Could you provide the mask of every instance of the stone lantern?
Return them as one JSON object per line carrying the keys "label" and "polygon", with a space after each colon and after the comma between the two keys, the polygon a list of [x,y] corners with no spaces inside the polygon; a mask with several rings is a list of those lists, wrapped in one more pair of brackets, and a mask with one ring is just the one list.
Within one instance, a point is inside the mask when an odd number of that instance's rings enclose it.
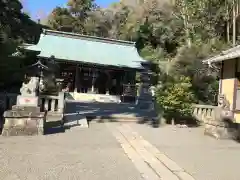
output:
{"label": "stone lantern", "polygon": [[137,101],[137,105],[138,105],[143,109],[148,109],[152,107],[152,94],[150,90],[151,85],[151,81],[152,73],[150,69],[151,65],[151,62],[146,62],[148,61],[144,62],[143,61],[142,65],[144,68],[141,73],[140,75],[140,79],[141,81],[139,97]]}

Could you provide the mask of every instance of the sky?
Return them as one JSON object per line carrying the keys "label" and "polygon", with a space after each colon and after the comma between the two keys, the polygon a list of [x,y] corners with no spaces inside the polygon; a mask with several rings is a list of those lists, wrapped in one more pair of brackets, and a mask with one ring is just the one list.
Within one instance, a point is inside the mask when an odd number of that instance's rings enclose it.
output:
{"label": "sky", "polygon": [[[21,1],[23,5],[25,13],[26,11],[30,15],[32,19],[42,19],[46,17],[56,6],[64,6],[68,0],[21,0]],[[118,1],[116,0],[95,0],[96,3],[102,7],[105,7],[109,5],[110,3]]]}

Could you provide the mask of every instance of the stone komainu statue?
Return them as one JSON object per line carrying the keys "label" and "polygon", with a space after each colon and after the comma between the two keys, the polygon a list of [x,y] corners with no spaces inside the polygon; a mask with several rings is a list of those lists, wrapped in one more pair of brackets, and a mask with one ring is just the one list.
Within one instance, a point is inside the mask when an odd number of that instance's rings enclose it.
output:
{"label": "stone komainu statue", "polygon": [[216,113],[220,115],[220,120],[225,120],[225,119],[233,121],[234,117],[233,113],[230,108],[230,104],[228,100],[227,100],[225,95],[221,94],[220,94],[218,98],[218,103],[219,111],[221,111]]}
{"label": "stone komainu statue", "polygon": [[219,94],[218,99],[218,105],[214,110],[214,116],[216,117],[212,118],[212,117],[208,119],[204,123],[205,125],[204,134],[212,136],[216,138],[217,139],[234,139],[238,137],[238,133],[235,128],[234,121],[234,114],[230,107],[230,104],[226,98],[226,96],[222,94]]}
{"label": "stone komainu statue", "polygon": [[222,108],[223,109],[230,110],[230,104],[226,98],[226,96],[222,94],[219,94],[218,99],[218,106]]}
{"label": "stone komainu statue", "polygon": [[24,82],[22,83],[22,87],[20,88],[20,92],[22,96],[36,96],[38,88],[39,82],[39,81],[38,77],[27,77],[25,74]]}

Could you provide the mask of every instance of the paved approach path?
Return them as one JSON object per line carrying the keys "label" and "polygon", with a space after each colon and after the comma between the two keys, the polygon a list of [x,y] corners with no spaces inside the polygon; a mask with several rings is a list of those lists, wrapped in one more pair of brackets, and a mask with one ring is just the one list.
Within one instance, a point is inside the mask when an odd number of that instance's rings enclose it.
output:
{"label": "paved approach path", "polygon": [[176,128],[169,126],[157,128],[153,128],[147,125],[141,125],[133,123],[91,123],[89,129],[84,129],[74,128],[63,133],[44,136],[22,137],[0,137],[0,180],[78,180],[82,179],[87,180],[178,180],[239,180],[240,176],[238,172],[240,165],[240,145],[233,141],[218,141],[203,135],[202,130],[198,128]]}
{"label": "paved approach path", "polygon": [[150,180],[194,180],[194,178],[183,169],[180,167],[173,161],[161,152],[155,147],[147,141],[143,139],[143,137],[127,124],[112,123],[107,125],[111,130],[114,135],[121,145],[127,155],[132,161],[135,166],[142,175],[143,179]]}
{"label": "paved approach path", "polygon": [[107,129],[105,124],[98,123],[96,124],[92,124],[89,129],[80,129],[74,128],[64,133],[43,136],[21,137],[0,137],[0,180],[142,180],[142,177],[133,164],[124,153],[120,145],[108,129]]}
{"label": "paved approach path", "polygon": [[197,180],[240,180],[240,144],[234,141],[226,140],[216,140],[210,137],[203,135],[203,128],[178,128],[174,126],[168,126],[157,128],[153,128],[149,126],[136,124],[129,125],[132,129],[140,134],[160,151],[169,157],[193,176]]}

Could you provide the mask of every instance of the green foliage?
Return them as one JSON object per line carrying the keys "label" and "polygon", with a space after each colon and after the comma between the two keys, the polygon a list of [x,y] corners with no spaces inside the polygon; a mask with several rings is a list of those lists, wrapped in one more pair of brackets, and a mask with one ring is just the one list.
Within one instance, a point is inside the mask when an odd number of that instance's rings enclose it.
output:
{"label": "green foliage", "polygon": [[[192,102],[197,102],[210,104],[214,104],[218,88],[217,72],[213,72],[207,67],[202,64],[201,60],[220,51],[228,46],[226,42],[227,24],[231,18],[232,0],[175,0],[173,5],[167,1],[157,0],[139,1],[135,0],[131,1],[123,1],[113,4],[106,8],[101,8],[97,6],[94,0],[68,0],[66,7],[56,7],[48,18],[48,25],[53,29],[111,38],[135,41],[139,53],[143,58],[152,62],[157,65],[152,67],[153,75],[152,83],[158,87],[157,99],[159,104],[167,114],[172,113],[181,116],[189,115]],[[0,0],[0,68],[1,66],[0,77],[2,82],[6,83],[9,76],[21,66],[21,63],[8,58],[8,55],[12,53],[18,44],[23,42],[36,43],[38,39],[36,38],[40,33],[40,27],[25,14],[21,12],[22,6],[18,0]],[[239,33],[239,18],[237,18],[237,37]],[[230,22],[230,32],[232,27]]]}
{"label": "green foliage", "polygon": [[181,76],[190,77],[192,85],[192,89],[198,102],[198,103],[215,104],[217,99],[216,100],[218,89],[218,82],[217,80],[219,73],[208,68],[208,66],[203,64],[200,60],[207,58],[208,55],[217,52],[224,47],[224,43],[220,43],[219,41],[214,41],[214,43],[193,45],[190,47],[184,46],[178,49],[178,51],[172,62],[171,69],[170,67],[169,73],[175,76]]}
{"label": "green foliage", "polygon": [[194,101],[194,95],[192,91],[191,90],[192,85],[191,84],[190,78],[189,78],[182,76],[183,77],[168,79],[168,80],[172,79],[172,82],[166,82],[163,86],[158,88],[156,94],[158,106],[159,105],[163,111],[165,116],[169,118],[176,118],[187,117],[191,116],[192,110],[192,104]]}
{"label": "green foliage", "polygon": [[72,25],[73,21],[74,23],[74,19],[71,15],[67,8],[56,7],[53,11],[51,15],[49,16],[48,23],[49,26],[56,30],[60,30],[64,28],[70,28],[71,30],[72,31],[74,27]]}
{"label": "green foliage", "polygon": [[22,12],[22,6],[19,0],[0,0],[0,89],[5,88],[10,88],[17,84],[15,83],[19,82],[19,78],[21,78],[20,73],[20,69],[22,68],[23,62],[19,59],[10,57],[12,53],[16,52],[16,47],[20,44],[24,42],[29,43],[37,43],[41,30],[41,26],[35,22],[31,20],[29,16]]}
{"label": "green foliage", "polygon": [[140,52],[140,54],[143,58],[152,62],[154,66],[151,67],[151,71],[153,72],[152,77],[152,83],[153,85],[157,85],[160,77],[161,75],[161,70],[166,70],[168,67],[168,62],[165,57],[166,55],[166,54],[162,48],[158,48],[154,49],[152,46],[148,45],[149,46],[145,46]]}
{"label": "green foliage", "polygon": [[[183,0],[175,0],[173,4],[161,0],[137,1],[132,2],[122,1],[119,3],[115,3],[107,8],[102,9],[95,6],[93,1],[89,0],[85,1],[81,0],[76,1],[70,0],[66,9],[62,10],[64,13],[59,13],[52,17],[52,21],[60,19],[56,25],[51,27],[55,29],[64,26],[70,26],[69,31],[77,32],[86,34],[106,37],[119,39],[136,41],[136,46],[140,54],[143,58],[152,62],[157,65],[152,67],[153,74],[152,83],[160,88],[157,94],[157,98],[164,109],[168,112],[173,111],[176,107],[178,110],[178,114],[183,115],[189,113],[190,104],[194,102],[213,104],[215,103],[218,87],[218,82],[217,80],[218,72],[214,72],[202,64],[201,60],[220,51],[229,45],[225,42],[227,33],[226,24],[229,19],[229,15],[226,10],[231,7],[232,0],[216,0],[193,0],[189,1]],[[83,14],[82,18],[79,18],[79,14]],[[181,102],[187,102],[182,104]]]}
{"label": "green foliage", "polygon": [[93,11],[96,6],[93,0],[69,0],[67,3],[67,8],[57,7],[55,8],[48,18],[48,25],[52,28],[56,30],[60,30],[73,32],[84,33],[85,31],[85,25],[86,21],[89,16],[89,12],[90,14],[92,10]]}

